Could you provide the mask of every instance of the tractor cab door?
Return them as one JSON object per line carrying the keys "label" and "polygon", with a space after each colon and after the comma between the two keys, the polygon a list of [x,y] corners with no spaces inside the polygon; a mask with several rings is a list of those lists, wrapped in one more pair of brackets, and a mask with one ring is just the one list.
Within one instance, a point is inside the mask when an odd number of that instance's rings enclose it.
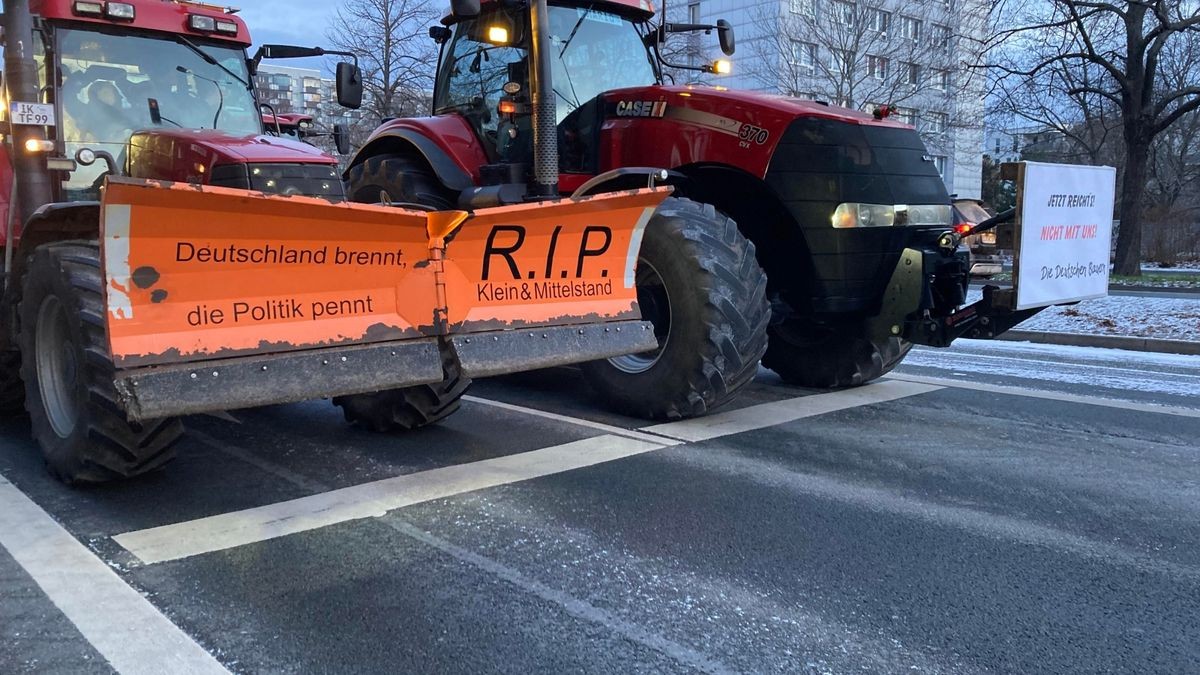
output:
{"label": "tractor cab door", "polygon": [[[588,7],[550,6],[549,11],[551,68],[556,98],[561,178],[560,183],[566,191],[598,172],[601,129],[605,113],[602,93],[613,89],[654,84],[657,80],[654,66],[641,38],[646,24],[612,13]],[[532,124],[528,114],[504,115],[498,111],[501,100],[507,97],[528,101],[528,37],[527,12],[515,9],[491,11],[456,24],[454,36],[442,59],[435,99],[436,114],[456,113],[468,120],[481,140],[489,157],[498,162],[532,164]],[[503,27],[508,41],[497,45],[492,27]],[[517,94],[506,93],[506,86]]]}

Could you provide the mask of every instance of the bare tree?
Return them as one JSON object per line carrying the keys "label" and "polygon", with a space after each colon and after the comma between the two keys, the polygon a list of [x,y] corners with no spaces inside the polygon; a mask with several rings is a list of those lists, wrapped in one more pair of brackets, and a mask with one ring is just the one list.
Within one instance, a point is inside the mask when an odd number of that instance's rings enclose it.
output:
{"label": "bare tree", "polygon": [[1190,0],[1133,0],[1124,2],[1092,0],[1048,0],[1011,7],[998,24],[1016,26],[993,35],[992,67],[996,77],[997,91],[1029,120],[1055,127],[1092,152],[1107,144],[1112,131],[1119,130],[1121,183],[1115,273],[1139,276],[1142,251],[1142,227],[1152,147],[1156,138],[1200,106],[1200,89],[1196,75],[1197,42],[1200,38],[1200,5]]}
{"label": "bare tree", "polygon": [[763,37],[753,44],[756,50],[752,74],[762,85],[787,95],[812,96],[854,109],[874,105],[904,105],[932,97],[949,100],[956,73],[949,23],[928,18],[945,14],[941,0],[917,0],[897,5],[887,0],[831,1],[793,0],[778,12],[761,8],[753,18]]}
{"label": "bare tree", "polygon": [[[663,75],[668,83],[682,84],[703,83],[712,82],[712,77],[705,73],[691,68],[698,68],[713,61],[715,36],[698,31],[666,35],[665,41],[660,44],[659,51],[665,63],[691,67],[689,68],[675,68],[668,66],[663,67]],[[685,4],[681,2],[667,3],[665,21],[669,23],[701,23],[697,3]]]}
{"label": "bare tree", "polygon": [[960,0],[957,13],[943,0],[792,0],[781,5],[766,5],[751,16],[760,38],[750,43],[753,56],[750,74],[763,86],[786,95],[809,98],[869,111],[881,106],[892,106],[901,121],[916,125],[933,152],[945,155],[951,148],[950,130],[968,130],[982,141],[983,115],[982,74],[963,67],[963,62],[982,49],[979,39],[970,37],[981,32],[987,19],[987,3],[980,0]]}
{"label": "bare tree", "polygon": [[346,0],[336,11],[335,17],[327,32],[327,39],[338,48],[356,54],[362,71],[365,92],[363,121],[378,123],[381,118],[407,116],[426,113],[429,94],[433,85],[437,48],[428,35],[428,27],[436,23],[441,5],[431,0]]}

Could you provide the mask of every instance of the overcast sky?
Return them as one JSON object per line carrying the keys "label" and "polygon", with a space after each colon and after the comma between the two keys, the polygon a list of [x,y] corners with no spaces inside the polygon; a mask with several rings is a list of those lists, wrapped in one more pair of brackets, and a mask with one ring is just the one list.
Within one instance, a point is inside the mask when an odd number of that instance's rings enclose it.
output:
{"label": "overcast sky", "polygon": [[[328,46],[325,34],[332,17],[341,2],[337,0],[242,0],[231,4],[240,7],[240,15],[248,24],[255,48],[262,43],[292,44],[302,46]],[[281,65],[292,65],[302,67],[320,67],[322,60],[306,60],[277,61]],[[327,70],[332,68],[333,60],[328,58],[329,64],[323,68]]]}

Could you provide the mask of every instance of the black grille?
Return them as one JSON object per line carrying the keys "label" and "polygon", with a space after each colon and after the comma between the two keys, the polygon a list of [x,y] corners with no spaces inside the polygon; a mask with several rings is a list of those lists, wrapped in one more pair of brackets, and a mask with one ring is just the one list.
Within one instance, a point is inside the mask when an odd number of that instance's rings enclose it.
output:
{"label": "black grille", "polygon": [[345,197],[344,188],[335,165],[321,164],[278,164],[224,165],[213,167],[211,185],[256,190],[270,194],[320,197],[341,200]]}
{"label": "black grille", "polygon": [[811,311],[836,313],[853,312],[876,313],[885,288],[902,250],[934,228],[904,227],[832,228],[831,217],[837,205],[844,202],[879,204],[949,204],[948,192],[918,133],[912,129],[843,122],[820,118],[798,118],[787,128],[773,156],[765,178],[801,229],[812,260],[811,283],[807,285],[807,297],[793,299],[796,306]]}

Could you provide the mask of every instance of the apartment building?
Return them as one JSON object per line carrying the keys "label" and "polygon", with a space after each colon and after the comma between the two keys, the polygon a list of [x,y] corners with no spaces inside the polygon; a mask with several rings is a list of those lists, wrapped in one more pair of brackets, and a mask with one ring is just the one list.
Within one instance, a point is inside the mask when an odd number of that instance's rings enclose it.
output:
{"label": "apartment building", "polygon": [[760,90],[813,99],[867,111],[883,105],[894,106],[900,119],[919,128],[949,191],[963,197],[979,197],[981,189],[981,169],[984,146],[983,114],[985,81],[980,46],[987,30],[988,4],[981,0],[684,0],[667,3],[672,20],[710,23],[722,17],[734,24],[739,42],[733,59],[733,74],[712,82],[734,88]]}

